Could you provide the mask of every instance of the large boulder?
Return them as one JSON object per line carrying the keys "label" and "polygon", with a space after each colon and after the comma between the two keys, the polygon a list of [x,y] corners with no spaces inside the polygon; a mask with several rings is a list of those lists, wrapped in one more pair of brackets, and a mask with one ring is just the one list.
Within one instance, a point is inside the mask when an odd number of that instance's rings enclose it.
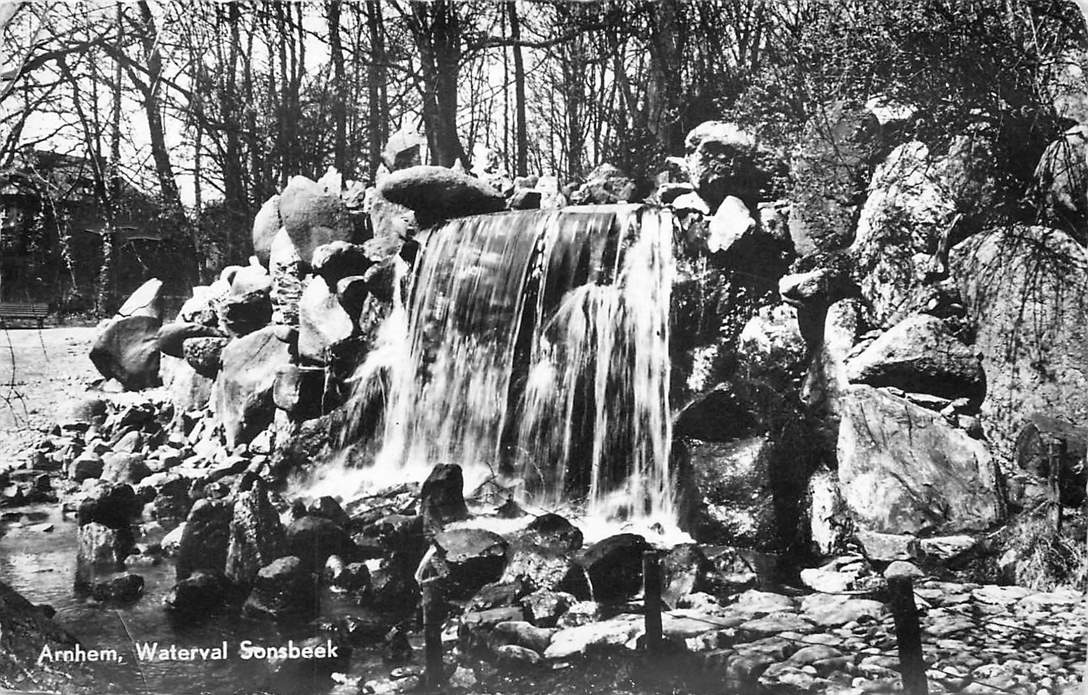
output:
{"label": "large boulder", "polygon": [[726,196],[710,220],[708,227],[707,251],[712,254],[737,254],[746,246],[758,243],[759,233],[759,226],[748,208],[741,199],[734,196]]}
{"label": "large boulder", "polygon": [[438,532],[445,524],[467,518],[469,514],[463,495],[464,482],[461,467],[455,464],[437,464],[422,485],[420,493],[420,513],[425,533],[430,536]]}
{"label": "large boulder", "polygon": [[942,236],[956,212],[955,201],[945,189],[936,161],[922,142],[912,141],[896,147],[876,170],[869,188],[869,195],[861,211],[851,251],[857,262],[862,296],[872,305],[874,317],[880,325],[888,325],[897,311],[912,309],[915,291],[927,276],[937,271],[936,264],[931,262],[938,252]]}
{"label": "large boulder", "polygon": [[146,456],[141,453],[113,452],[104,454],[102,458],[104,466],[101,479],[111,483],[135,485],[152,473],[145,462]]}
{"label": "large boulder", "polygon": [[881,533],[942,534],[985,530],[999,522],[1001,517],[996,466],[986,446],[963,431],[950,426],[941,415],[869,386],[852,386],[845,395],[838,439],[838,470],[843,499],[861,529]]}
{"label": "large boulder", "polygon": [[500,211],[505,208],[505,201],[500,193],[479,179],[439,166],[415,166],[392,173],[379,183],[378,192],[386,200],[413,210],[422,226],[439,220]]}
{"label": "large boulder", "polygon": [[80,673],[81,666],[53,660],[45,667],[40,659],[47,648],[51,652],[73,650],[78,643],[77,639],[53,621],[43,608],[34,605],[6,584],[0,582],[0,689],[16,692],[92,692],[96,689],[86,673]]}
{"label": "large boulder", "polygon": [[176,583],[163,599],[163,606],[175,616],[184,619],[203,619],[225,604],[232,595],[232,585],[221,573],[203,570],[196,570],[188,577]]}
{"label": "large boulder", "polygon": [[771,484],[771,469],[773,465],[774,445],[765,435],[754,435],[724,442],[708,442],[692,440],[686,442],[690,469],[699,496],[694,535],[702,541],[745,547],[760,547],[773,546],[777,537],[775,496]]}
{"label": "large boulder", "polygon": [[571,569],[573,554],[582,547],[583,536],[580,530],[563,517],[551,512],[534,518],[524,530],[511,538],[509,545],[509,558],[503,578],[508,581],[523,581],[539,589],[551,590],[560,585]]}
{"label": "large boulder", "polygon": [[323,277],[330,287],[336,287],[338,282],[342,279],[349,276],[361,275],[374,263],[368,250],[368,246],[337,241],[315,248],[311,265],[314,273]]}
{"label": "large boulder", "polygon": [[1078,424],[1088,419],[1088,326],[1088,251],[1066,233],[1042,227],[1013,226],[973,237],[954,248],[951,264],[967,311],[976,326],[975,348],[981,355],[988,388],[981,409],[982,428],[1002,460],[1010,460],[1015,437],[1023,423],[1036,412]]}
{"label": "large boulder", "polygon": [[197,337],[221,337],[222,333],[218,329],[198,323],[177,321],[162,325],[157,334],[158,349],[164,354],[177,358],[184,358],[183,345],[187,339]]}
{"label": "large boulder", "polygon": [[230,342],[229,338],[208,336],[187,339],[183,342],[182,349],[184,359],[197,374],[209,379],[214,379],[219,372],[222,362],[222,351]]}
{"label": "large boulder", "polygon": [[801,398],[810,411],[831,421],[836,428],[842,397],[849,385],[847,362],[861,332],[863,309],[858,299],[840,299],[830,305],[826,311],[820,336],[813,350],[802,389]]}
{"label": "large boulder", "polygon": [[260,568],[286,554],[286,536],[277,512],[270,502],[264,483],[256,478],[249,489],[238,493],[233,504],[233,514],[229,527],[229,539],[224,574],[236,584],[250,585]]}
{"label": "large boulder", "polygon": [[280,194],[279,211],[283,227],[296,248],[302,261],[310,264],[315,248],[334,241],[351,241],[352,227],[345,204],[341,199],[338,190],[332,191],[321,182],[315,182],[303,176],[293,176]]}
{"label": "large boulder", "polygon": [[354,545],[344,528],[329,519],[308,514],[294,520],[286,529],[286,540],[288,552],[298,557],[307,571],[320,572],[330,556],[334,555],[351,557]]}
{"label": "large boulder", "polygon": [[845,247],[852,241],[856,218],[874,165],[882,150],[883,144],[881,124],[875,115],[861,104],[839,100],[818,111],[806,125],[800,143],[791,163],[791,177],[793,184],[790,191],[789,232],[798,254],[809,255],[818,251],[831,251]]}
{"label": "large boulder", "polygon": [[243,613],[248,617],[278,621],[302,621],[312,619],[318,613],[319,599],[317,576],[307,569],[298,557],[287,556],[278,559],[260,569],[255,577],[252,590],[243,608]]}
{"label": "large boulder", "polygon": [[217,280],[210,285],[193,286],[191,296],[184,302],[175,320],[180,322],[195,323],[211,327],[218,327],[219,322],[218,311],[218,305],[229,291],[229,283]]}
{"label": "large boulder", "polygon": [[116,313],[116,317],[145,316],[162,320],[163,316],[163,311],[161,291],[163,282],[155,277],[146,281],[129,296]]}
{"label": "large boulder", "polygon": [[807,345],[801,333],[796,308],[786,303],[761,308],[745,325],[738,338],[738,358],[751,374],[759,374],[788,380],[802,371],[807,351]]}
{"label": "large boulder", "polygon": [[391,135],[382,152],[381,157],[386,169],[391,172],[418,166],[422,164],[427,143],[425,138],[415,131],[402,128]]}
{"label": "large boulder", "polygon": [[277,408],[284,411],[295,420],[305,420],[319,417],[325,388],[326,374],[324,368],[315,366],[306,366],[286,365],[277,372],[273,390],[273,400]]}
{"label": "large boulder", "polygon": [[1009,497],[1011,502],[1022,508],[1035,505],[1051,498],[1050,480],[1053,472],[1057,475],[1062,503],[1068,507],[1081,507],[1085,501],[1088,472],[1083,463],[1088,450],[1088,429],[1046,415],[1036,415],[1031,417],[1018,434],[1016,442],[1016,461],[1020,474],[1016,481],[1018,489],[1014,490],[1014,484],[1010,483]]}
{"label": "large boulder", "polygon": [[99,523],[113,529],[128,529],[133,522],[139,519],[143,503],[129,484],[119,484],[99,483],[86,492],[77,512],[77,519],[80,526],[92,523]]}
{"label": "large boulder", "polygon": [[279,213],[279,195],[273,195],[260,208],[254,218],[252,232],[252,238],[254,254],[263,266],[269,267],[272,241],[282,226]]}
{"label": "large boulder", "polygon": [[1041,204],[1043,217],[1046,222],[1069,233],[1081,243],[1088,243],[1088,169],[1088,126],[1081,124],[1069,129],[1057,140],[1051,143],[1042,154],[1035,172],[1038,187],[1042,197]]}
{"label": "large boulder", "polygon": [[354,333],[355,324],[323,277],[315,274],[307,281],[298,304],[299,331],[298,336],[298,353],[301,360],[318,364],[326,364]]}
{"label": "large boulder", "polygon": [[963,397],[980,400],[985,390],[985,378],[977,355],[956,336],[941,319],[928,315],[915,315],[901,321],[883,334],[847,363],[848,378],[852,382],[880,386],[893,386],[909,392],[919,392],[953,399]]}
{"label": "large boulder", "polygon": [[205,570],[222,573],[226,562],[230,538],[230,528],[233,517],[233,508],[228,500],[201,499],[194,504],[186,520],[179,548],[176,569],[177,580],[185,579],[196,570]]}
{"label": "large boulder", "polygon": [[223,330],[234,336],[243,336],[259,329],[271,322],[272,308],[270,298],[271,278],[261,266],[246,266],[235,273],[230,284],[230,291],[218,306],[220,325]]}
{"label": "large boulder", "polygon": [[161,324],[159,318],[143,315],[134,316],[109,320],[97,336],[90,352],[90,359],[98,371],[107,378],[117,379],[127,390],[138,390],[159,385],[159,353],[157,337]]}
{"label": "large boulder", "polygon": [[632,202],[637,199],[637,188],[633,180],[616,167],[606,163],[598,166],[587,176],[587,180],[571,194],[571,203],[576,205],[609,204]]}
{"label": "large boulder", "polygon": [[501,536],[483,529],[467,528],[444,531],[436,535],[433,542],[436,553],[432,565],[444,579],[443,585],[448,599],[468,599],[486,584],[499,580],[505,568],[507,544]]}
{"label": "large boulder", "polygon": [[281,228],[271,241],[269,256],[269,272],[271,279],[270,297],[273,311],[272,318],[275,323],[285,325],[298,325],[298,304],[303,290],[303,280],[309,271],[309,264],[302,259],[297,248],[285,229]]}
{"label": "large boulder", "polygon": [[701,124],[688,133],[685,140],[685,157],[690,179],[702,199],[706,201],[711,212],[715,211],[727,195],[735,195],[753,208],[763,197],[770,177],[763,166],[755,138],[736,124],[716,121],[709,121]]}
{"label": "large boulder", "polygon": [[272,393],[278,370],[290,363],[289,345],[278,339],[275,328],[267,327],[231,342],[222,350],[222,366],[214,387],[214,402],[217,418],[222,423],[227,444],[231,447],[247,442],[272,422],[274,411]]}
{"label": "large boulder", "polygon": [[944,157],[934,156],[922,142],[914,141],[898,146],[875,171],[850,250],[857,265],[858,283],[862,296],[871,306],[875,325],[886,327],[924,308],[932,297],[932,282],[947,273],[947,249],[954,238],[962,238],[971,232],[978,213],[988,205],[988,175],[986,167],[992,160],[985,141],[963,136],[955,139]]}
{"label": "large boulder", "polygon": [[133,547],[132,535],[129,531],[110,528],[100,523],[92,522],[79,527],[77,535],[77,551],[75,584],[80,587],[89,587],[101,576],[105,576],[122,569],[124,560]]}
{"label": "large boulder", "polygon": [[[574,571],[584,576],[592,590],[594,600],[605,603],[626,601],[642,590],[642,573],[643,553],[651,547],[641,535],[625,533],[607,537],[579,553],[575,559],[577,566]],[[583,577],[572,575],[562,588],[574,587]],[[579,592],[571,591],[576,597]]]}
{"label": "large boulder", "polygon": [[[214,383],[213,379],[199,373],[186,360],[173,360],[174,361],[165,380],[170,402],[176,414],[203,410],[210,401]],[[216,362],[216,371],[219,363]],[[173,359],[167,356],[167,360]]]}
{"label": "large boulder", "polygon": [[680,410],[673,422],[673,438],[690,438],[711,442],[725,442],[750,433],[757,424],[750,405],[737,395],[735,388],[727,384],[720,384],[697,398]]}
{"label": "large boulder", "polygon": [[375,239],[396,239],[409,238],[415,235],[419,228],[415,213],[409,208],[386,199],[375,189],[371,189],[369,199],[369,216]]}

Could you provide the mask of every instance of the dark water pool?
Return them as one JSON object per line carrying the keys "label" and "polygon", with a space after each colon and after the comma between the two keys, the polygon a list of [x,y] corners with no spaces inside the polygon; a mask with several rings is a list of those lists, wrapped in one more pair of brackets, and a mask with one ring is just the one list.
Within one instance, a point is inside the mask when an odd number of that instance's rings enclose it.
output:
{"label": "dark water pool", "polygon": [[[300,640],[315,634],[312,627],[285,633],[266,623],[245,620],[235,615],[215,615],[198,624],[177,624],[162,607],[162,600],[175,582],[174,564],[165,560],[161,565],[130,569],[144,578],[144,595],[133,604],[102,604],[73,590],[77,550],[76,523],[53,506],[23,509],[18,520],[10,512],[0,524],[0,578],[33,603],[50,605],[57,611],[54,620],[74,634],[86,649],[116,649],[124,663],[87,664],[102,692],[191,694],[265,691],[279,693],[327,693],[336,684],[297,661],[277,672],[266,660],[240,658],[239,645],[244,640],[266,645],[286,645],[290,639]],[[151,661],[137,659],[136,643],[158,642],[162,648],[218,647],[226,640],[228,646],[227,660]],[[378,675],[382,664],[375,653],[355,652],[349,673]],[[330,593],[322,596],[322,616],[342,616],[357,610],[352,604]],[[55,528],[48,534],[33,526],[49,522]]]}

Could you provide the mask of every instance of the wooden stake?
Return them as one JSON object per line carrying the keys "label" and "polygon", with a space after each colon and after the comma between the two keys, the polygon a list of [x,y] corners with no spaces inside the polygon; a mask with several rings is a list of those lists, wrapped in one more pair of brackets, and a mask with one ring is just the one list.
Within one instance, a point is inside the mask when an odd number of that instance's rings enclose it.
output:
{"label": "wooden stake", "polygon": [[909,576],[895,576],[887,578],[890,598],[890,605],[894,618],[900,667],[903,683],[903,688],[905,695],[928,695],[928,685],[926,679],[921,640],[921,633],[916,605],[914,600],[913,581]]}
{"label": "wooden stake", "polygon": [[444,592],[439,578],[431,578],[423,581],[421,585],[425,656],[425,684],[430,688],[439,688],[444,684],[445,678],[442,648],[442,626],[446,616]]}
{"label": "wooden stake", "polygon": [[657,550],[648,550],[643,553],[644,607],[646,646],[649,652],[659,652],[663,642],[662,631],[661,600],[662,582],[661,577],[660,558]]}

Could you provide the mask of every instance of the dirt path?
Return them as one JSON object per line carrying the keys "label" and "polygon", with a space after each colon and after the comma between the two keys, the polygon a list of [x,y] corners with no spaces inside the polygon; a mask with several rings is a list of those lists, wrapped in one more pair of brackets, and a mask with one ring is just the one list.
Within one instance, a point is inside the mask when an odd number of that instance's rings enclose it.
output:
{"label": "dirt path", "polygon": [[99,377],[88,357],[94,334],[94,327],[61,327],[42,329],[0,329],[0,467],[33,441],[39,428],[51,424],[60,406],[66,401],[83,393],[88,383]]}

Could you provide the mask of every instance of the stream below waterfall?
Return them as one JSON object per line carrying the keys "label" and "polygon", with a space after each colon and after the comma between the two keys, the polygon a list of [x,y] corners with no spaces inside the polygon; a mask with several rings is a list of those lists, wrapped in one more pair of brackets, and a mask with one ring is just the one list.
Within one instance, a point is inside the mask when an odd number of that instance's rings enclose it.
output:
{"label": "stream below waterfall", "polygon": [[[303,626],[294,631],[282,631],[270,623],[245,619],[230,613],[216,613],[199,622],[185,624],[173,621],[161,602],[175,583],[175,563],[165,558],[160,564],[136,567],[129,571],[145,579],[143,595],[135,602],[120,604],[101,603],[74,590],[77,548],[77,525],[74,518],[61,512],[56,505],[41,505],[7,513],[0,520],[0,578],[34,604],[49,604],[56,612],[55,621],[78,638],[84,649],[117,649],[124,663],[88,663],[102,692],[154,694],[184,694],[252,692],[263,691],[286,694],[328,692],[333,683],[323,678],[319,684],[301,668],[278,673],[266,660],[239,658],[239,645],[245,640],[264,645],[281,645],[311,637],[314,631]],[[229,658],[222,660],[162,661],[137,659],[136,644],[158,642],[161,648],[215,648],[227,641]],[[349,601],[323,588],[320,619],[343,617],[366,612]],[[350,673],[368,677],[383,668],[379,650],[353,651]],[[50,534],[31,528],[45,522],[54,525]],[[159,539],[139,538],[141,543]]]}
{"label": "stream below waterfall", "polygon": [[[302,667],[284,671],[261,659],[239,659],[239,645],[245,640],[264,645],[281,645],[313,636],[316,624],[369,614],[344,596],[322,589],[320,614],[316,621],[286,632],[269,623],[244,619],[233,613],[216,613],[197,623],[177,623],[161,604],[175,582],[175,562],[165,558],[158,564],[131,568],[145,580],[143,595],[136,601],[122,604],[102,603],[74,590],[77,548],[77,525],[74,516],[62,512],[56,504],[29,506],[0,516],[0,577],[33,604],[49,604],[56,612],[54,620],[80,640],[83,649],[117,649],[124,663],[88,663],[97,692],[151,695],[257,694],[296,695],[300,693],[358,694],[360,682],[422,672],[422,638],[416,630],[407,635],[416,656],[405,665],[384,663],[381,645],[352,651],[345,686],[307,671]],[[569,664],[543,670],[497,672],[479,691],[493,693],[585,693],[587,687],[623,694],[676,692],[676,683],[683,683],[686,692],[719,692],[715,674],[692,674],[683,654],[674,656],[683,662],[675,664],[667,659],[655,667],[633,652],[626,654],[608,654],[573,667]],[[136,643],[159,643],[160,648],[214,648],[227,642],[229,658],[224,660],[152,661],[137,659]],[[507,533],[525,520],[477,519],[454,526],[477,526]],[[662,546],[679,541],[627,524],[621,530],[641,531]],[[618,529],[609,523],[584,527],[590,539]],[[140,544],[159,541],[161,531],[137,539]],[[40,530],[42,524],[53,525],[50,533]],[[628,684],[617,689],[617,678]]]}

